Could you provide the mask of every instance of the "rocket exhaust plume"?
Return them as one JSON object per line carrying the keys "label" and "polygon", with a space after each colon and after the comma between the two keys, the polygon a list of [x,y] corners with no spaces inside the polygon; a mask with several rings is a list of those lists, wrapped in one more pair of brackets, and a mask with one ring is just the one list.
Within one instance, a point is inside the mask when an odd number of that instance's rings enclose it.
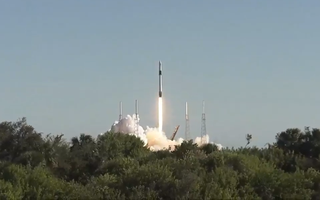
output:
{"label": "rocket exhaust plume", "polygon": [[[158,128],[151,128],[147,126],[146,126],[145,130],[142,126],[139,125],[136,129],[135,116],[135,114],[131,115],[124,116],[120,121],[116,121],[112,124],[111,129],[109,129],[110,132],[126,134],[132,135],[137,137],[143,141],[144,143],[150,150],[155,151],[172,148],[170,149],[174,151],[175,145],[179,145],[185,140],[181,138],[180,138],[176,140],[172,140],[169,138],[167,138],[164,132],[159,132]],[[203,145],[202,141],[209,141],[209,137],[210,136],[206,135],[201,137],[197,137],[192,141],[199,146]],[[220,150],[224,147],[220,144],[215,144],[218,148]],[[137,133],[136,130],[137,129],[138,129]]]}
{"label": "rocket exhaust plume", "polygon": [[159,98],[158,106],[159,112],[158,110],[159,114],[159,117],[158,121],[159,119],[158,125],[159,123],[159,127],[158,127],[160,134],[162,132],[163,122],[163,120],[162,115],[163,117],[162,112],[162,104],[163,106],[162,102],[162,98],[160,96]]}
{"label": "rocket exhaust plume", "polygon": [[158,109],[158,127],[159,125],[158,129],[160,133],[162,133],[163,119],[163,115],[162,110],[163,112],[162,94],[162,64],[160,60],[159,63],[159,92]]}

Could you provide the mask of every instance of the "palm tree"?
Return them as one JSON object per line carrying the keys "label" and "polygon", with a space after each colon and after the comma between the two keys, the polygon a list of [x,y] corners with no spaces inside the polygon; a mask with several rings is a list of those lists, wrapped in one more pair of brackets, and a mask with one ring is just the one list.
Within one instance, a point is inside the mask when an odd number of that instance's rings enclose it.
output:
{"label": "palm tree", "polygon": [[252,137],[252,135],[251,134],[247,134],[246,137],[247,143],[245,147],[247,147],[247,145],[249,145],[251,141]]}

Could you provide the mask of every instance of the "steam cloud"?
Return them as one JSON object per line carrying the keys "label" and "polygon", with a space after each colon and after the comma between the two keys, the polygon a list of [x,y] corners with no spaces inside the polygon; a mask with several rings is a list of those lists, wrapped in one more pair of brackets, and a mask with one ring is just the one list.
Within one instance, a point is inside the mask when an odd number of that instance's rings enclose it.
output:
{"label": "steam cloud", "polygon": [[[112,128],[108,131],[115,132],[133,135],[141,139],[144,143],[146,145],[150,148],[150,150],[156,151],[164,149],[169,149],[170,147],[174,150],[174,145],[179,145],[185,140],[181,138],[180,138],[176,140],[171,140],[167,138],[164,132],[159,132],[158,128],[151,128],[147,126],[145,130],[143,127],[139,126],[138,125],[138,129],[137,133],[134,133],[135,127],[135,120],[137,116],[137,120],[139,123],[139,116],[133,115],[131,115],[133,116],[128,115],[120,120],[121,121],[115,121],[111,127]],[[202,141],[203,144],[209,143],[209,137],[210,136],[206,135],[202,137],[203,138],[199,137],[195,138],[194,143],[198,144],[200,147]],[[215,144],[218,148],[219,150],[223,149],[221,144]]]}

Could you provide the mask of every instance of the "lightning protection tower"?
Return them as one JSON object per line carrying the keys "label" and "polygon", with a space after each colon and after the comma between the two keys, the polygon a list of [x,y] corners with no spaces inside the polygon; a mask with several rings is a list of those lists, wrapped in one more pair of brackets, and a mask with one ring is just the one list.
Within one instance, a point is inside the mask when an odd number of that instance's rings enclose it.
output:
{"label": "lightning protection tower", "polygon": [[189,140],[190,138],[190,129],[189,118],[188,109],[188,105],[186,101],[185,114],[185,140]]}
{"label": "lightning protection tower", "polygon": [[120,100],[119,105],[119,122],[122,118],[122,103]]}
{"label": "lightning protection tower", "polygon": [[135,100],[135,109],[134,124],[134,133],[137,134],[139,129],[139,122],[138,107],[138,100]]}
{"label": "lightning protection tower", "polygon": [[207,141],[206,140],[205,136],[207,135],[206,130],[206,123],[205,108],[205,103],[203,100],[202,105],[202,112],[201,127],[201,144],[203,144]]}

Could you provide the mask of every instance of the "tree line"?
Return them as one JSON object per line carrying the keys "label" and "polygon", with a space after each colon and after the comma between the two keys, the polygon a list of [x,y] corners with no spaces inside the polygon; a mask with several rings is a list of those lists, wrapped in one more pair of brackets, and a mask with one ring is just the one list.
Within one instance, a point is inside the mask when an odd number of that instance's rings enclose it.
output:
{"label": "tree line", "polygon": [[[221,151],[213,144],[198,146],[191,140],[178,145],[172,150],[150,151],[139,138],[125,134],[113,133],[106,133],[95,138],[83,133],[67,142],[62,135],[45,135],[36,131],[31,125],[27,124],[26,117],[13,122],[1,122],[0,127],[0,199],[8,200],[27,199],[54,199],[58,200],[85,199],[153,200],[160,199],[166,200],[219,199],[260,199],[264,200],[279,199],[320,199],[320,129],[306,127],[302,130],[291,128],[276,134],[274,143],[263,148],[251,147],[225,149]],[[247,135],[248,145],[252,135]]]}

